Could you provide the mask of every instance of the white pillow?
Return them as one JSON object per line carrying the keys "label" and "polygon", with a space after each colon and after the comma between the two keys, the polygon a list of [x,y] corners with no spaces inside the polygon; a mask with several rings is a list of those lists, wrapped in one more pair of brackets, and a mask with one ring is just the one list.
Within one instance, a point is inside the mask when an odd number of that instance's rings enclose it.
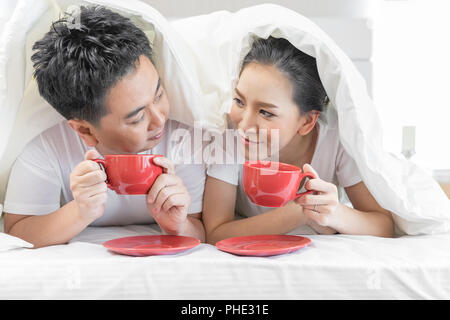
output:
{"label": "white pillow", "polygon": [[2,232],[0,232],[0,252],[5,251],[12,250],[10,249],[25,248],[33,248],[33,244],[32,244],[21,239],[7,234]]}
{"label": "white pillow", "polygon": [[[0,252],[18,248],[32,248],[33,246],[32,244],[25,241],[21,239],[7,234],[3,232],[3,218],[0,218]],[[3,208],[2,204],[0,204],[0,212],[1,214]]]}

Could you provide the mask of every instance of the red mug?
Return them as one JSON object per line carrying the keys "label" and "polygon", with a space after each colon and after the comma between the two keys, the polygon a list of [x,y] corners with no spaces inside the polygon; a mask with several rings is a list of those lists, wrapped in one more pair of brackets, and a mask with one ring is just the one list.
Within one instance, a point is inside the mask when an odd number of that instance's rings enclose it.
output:
{"label": "red mug", "polygon": [[243,186],[246,194],[252,202],[258,205],[268,207],[282,207],[290,201],[313,192],[313,189],[302,193],[297,192],[304,184],[305,178],[315,179],[315,176],[311,173],[303,173],[301,168],[288,164],[278,162],[266,161],[245,161],[243,168]]}
{"label": "red mug", "polygon": [[118,194],[126,194],[130,195],[147,194],[156,179],[163,171],[162,167],[153,163],[153,159],[156,157],[161,157],[161,155],[131,154],[112,154],[103,156],[106,159],[95,159],[93,160],[101,165],[106,173],[107,177],[107,186]]}

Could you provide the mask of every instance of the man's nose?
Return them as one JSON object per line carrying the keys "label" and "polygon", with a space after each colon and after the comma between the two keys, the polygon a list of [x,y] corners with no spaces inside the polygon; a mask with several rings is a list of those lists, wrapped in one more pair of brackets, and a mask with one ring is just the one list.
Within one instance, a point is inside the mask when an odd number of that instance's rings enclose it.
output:
{"label": "man's nose", "polygon": [[159,111],[158,109],[154,108],[150,110],[151,121],[149,123],[149,130],[156,128],[159,128],[163,126],[165,122],[165,114]]}

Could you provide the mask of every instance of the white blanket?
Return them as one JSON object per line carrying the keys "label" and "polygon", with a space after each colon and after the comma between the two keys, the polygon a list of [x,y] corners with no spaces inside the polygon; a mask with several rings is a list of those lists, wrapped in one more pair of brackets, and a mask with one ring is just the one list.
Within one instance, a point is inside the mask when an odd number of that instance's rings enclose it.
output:
{"label": "white blanket", "polygon": [[154,226],[104,227],[89,227],[68,244],[35,249],[17,249],[0,252],[0,299],[224,299],[228,300],[263,299],[450,299],[450,234],[411,236],[390,239],[365,236],[328,235],[307,235],[312,241],[311,245],[289,254],[270,257],[246,257],[229,254],[218,250],[215,246],[204,244],[175,255],[139,257],[131,257],[112,253],[101,245],[105,241],[120,237],[139,235],[158,234],[160,229]]}
{"label": "white blanket", "polygon": [[[231,105],[231,93],[242,59],[248,51],[255,36],[266,37],[270,35],[286,38],[302,51],[316,57],[319,74],[332,104],[329,116],[336,116],[339,122],[340,138],[345,149],[356,161],[363,180],[380,205],[393,213],[398,233],[414,235],[446,232],[450,230],[450,202],[438,185],[426,172],[411,162],[396,157],[383,150],[381,127],[376,108],[367,93],[364,81],[351,61],[329,37],[313,23],[298,13],[276,5],[264,5],[247,8],[234,13],[222,11],[203,16],[189,18],[169,23],[153,8],[139,1],[93,0],[88,2],[106,5],[128,15],[150,34],[154,34],[153,44],[158,58],[155,64],[164,81],[172,107],[171,118],[193,125],[198,119],[204,127],[223,129],[225,125],[225,116]],[[1,136],[0,145],[0,203],[3,199],[8,175],[12,163],[25,144],[61,118],[38,96],[35,82],[31,78],[32,66],[29,58],[31,45],[46,32],[59,7],[64,11],[72,4],[80,4],[78,0],[19,0],[11,18],[6,24],[2,35],[0,51],[0,119]]]}
{"label": "white blanket", "polygon": [[[198,76],[192,69],[197,67],[190,49],[169,24],[167,20],[151,7],[144,3],[134,0],[125,2],[117,0],[101,1],[57,0],[18,0],[12,15],[2,30],[0,42],[0,197],[0,204],[4,199],[6,186],[12,164],[25,145],[40,133],[63,119],[39,94],[36,81],[32,78],[33,66],[30,58],[33,44],[44,36],[49,29],[52,21],[57,20],[64,12],[71,11],[81,4],[89,5],[93,3],[104,4],[130,18],[148,35],[153,47],[153,55],[155,66],[162,79],[171,107],[169,118],[192,125],[197,121],[201,123],[206,120],[204,98],[200,92]],[[0,2],[0,11],[5,6],[4,2]]]}
{"label": "white blanket", "polygon": [[[331,101],[331,108],[326,117],[338,117],[341,142],[348,153],[355,159],[363,180],[380,205],[393,213],[397,234],[430,234],[450,231],[450,202],[440,187],[427,172],[411,162],[388,153],[382,147],[382,125],[374,105],[367,92],[364,80],[360,75],[352,62],[336,44],[324,32],[308,19],[293,11],[276,5],[261,5],[243,9],[235,13],[223,11],[176,21],[172,24],[195,51],[203,71],[202,88],[208,88],[207,95],[213,92],[217,98],[206,110],[211,113],[226,114],[231,107],[232,91],[238,76],[242,61],[249,50],[255,37],[282,37],[287,39],[300,50],[316,58],[320,78]],[[208,73],[207,69],[215,70]]]}

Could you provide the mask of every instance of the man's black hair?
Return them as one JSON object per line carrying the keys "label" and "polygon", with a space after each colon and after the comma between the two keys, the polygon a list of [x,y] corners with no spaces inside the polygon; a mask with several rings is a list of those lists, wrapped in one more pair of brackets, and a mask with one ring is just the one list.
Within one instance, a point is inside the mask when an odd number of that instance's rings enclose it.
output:
{"label": "man's black hair", "polygon": [[104,7],[98,6],[82,6],[77,16],[66,15],[52,24],[50,31],[46,33],[44,37],[33,45],[35,52],[31,58],[35,68],[34,75],[37,81],[40,94],[63,116],[67,119],[76,119],[88,121],[97,126],[101,117],[105,115],[108,111],[104,104],[104,99],[110,88],[126,75],[135,70],[140,56],[144,55],[151,59],[152,52],[149,41],[143,31],[137,27],[127,18]]}

